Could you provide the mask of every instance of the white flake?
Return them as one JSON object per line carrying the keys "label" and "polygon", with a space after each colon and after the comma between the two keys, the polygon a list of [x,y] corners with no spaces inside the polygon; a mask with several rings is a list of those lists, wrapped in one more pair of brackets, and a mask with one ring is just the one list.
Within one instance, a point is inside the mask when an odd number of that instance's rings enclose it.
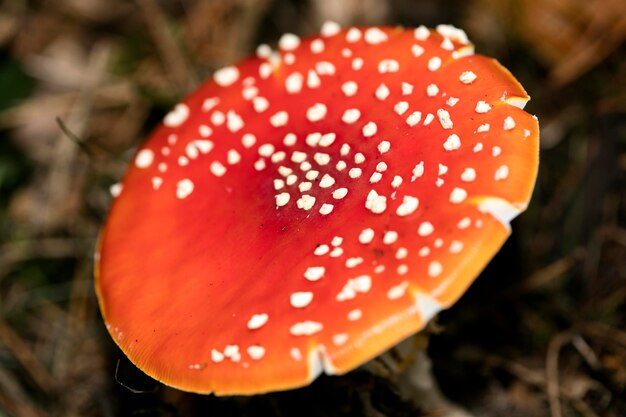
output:
{"label": "white flake", "polygon": [[285,33],[280,37],[278,44],[279,48],[286,51],[292,51],[296,49],[300,44],[300,39],[297,35],[289,33]]}
{"label": "white flake", "polygon": [[330,164],[331,158],[329,154],[318,152],[314,154],[313,158],[318,165],[323,166]]}
{"label": "white flake", "polygon": [[433,97],[437,95],[439,93],[439,89],[437,85],[432,83],[427,86],[427,91],[426,89],[427,94],[429,97]]}
{"label": "white flake", "polygon": [[494,178],[497,181],[504,180],[508,178],[509,173],[509,169],[507,165],[502,165],[495,171]]}
{"label": "white flake", "polygon": [[342,199],[347,195],[348,191],[348,189],[344,187],[336,189],[332,192],[332,196],[333,198],[338,200]]}
{"label": "white flake", "polygon": [[349,338],[348,334],[344,333],[341,333],[333,335],[332,340],[334,345],[338,346],[342,346],[343,345],[347,342]]}
{"label": "white flake", "polygon": [[307,181],[302,181],[298,186],[299,191],[302,192],[306,192],[312,189],[312,183]]}
{"label": "white flake", "polygon": [[198,129],[198,131],[201,137],[206,138],[212,135],[213,131],[209,126],[205,125],[200,125]]}
{"label": "white flake", "polygon": [[141,149],[137,154],[135,158],[135,166],[142,169],[147,168],[153,163],[154,157],[154,152],[149,149]]}
{"label": "white flake", "polygon": [[211,122],[212,123],[216,126],[220,126],[221,125],[226,121],[226,117],[224,113],[216,110],[212,113],[210,118]]}
{"label": "white flake", "polygon": [[252,99],[253,103],[253,106],[256,112],[261,113],[265,111],[269,106],[269,102],[266,98],[262,97],[256,97]]}
{"label": "white flake", "polygon": [[274,179],[273,182],[274,188],[275,190],[279,190],[285,187],[285,181],[281,179]]}
{"label": "white flake", "polygon": [[404,101],[400,101],[394,105],[394,110],[398,115],[402,115],[403,114],[408,110],[409,106],[408,102]]}
{"label": "white flake", "polygon": [[389,245],[390,245],[396,242],[398,238],[398,233],[395,231],[386,231],[383,236],[383,243]]}
{"label": "white flake", "polygon": [[232,66],[228,66],[218,70],[213,74],[213,78],[216,83],[222,87],[226,87],[231,85],[236,82],[239,78],[239,71],[236,67]]}
{"label": "white flake", "polygon": [[319,175],[319,171],[315,170],[309,170],[305,175],[306,179],[310,180],[308,181],[312,181],[316,180]]}
{"label": "white flake", "polygon": [[503,126],[504,130],[508,131],[509,130],[513,130],[511,129],[515,128],[516,124],[514,120],[511,116],[507,116],[504,121]]}
{"label": "white flake", "polygon": [[463,250],[463,246],[464,246],[462,242],[458,241],[454,240],[456,241],[452,241],[450,245],[449,250],[452,253],[459,253]]}
{"label": "white flake", "polygon": [[210,165],[210,170],[212,174],[218,177],[219,177],[223,176],[226,172],[226,168],[223,164],[218,161],[213,161]]}
{"label": "white flake", "polygon": [[342,117],[342,120],[344,123],[351,124],[355,122],[359,119],[361,114],[359,110],[355,108],[351,108],[353,109],[346,109]]}
{"label": "white flake", "polygon": [[313,301],[314,295],[312,292],[295,292],[290,295],[290,303],[292,307],[297,308],[303,308],[307,306]]}
{"label": "white flake", "polygon": [[403,247],[399,247],[396,252],[395,254],[395,258],[399,260],[407,258],[408,254],[408,252],[407,248]]}
{"label": "white flake", "polygon": [[433,233],[434,231],[434,227],[431,222],[425,221],[424,221],[419,226],[417,231],[418,235],[424,237],[429,235]]}
{"label": "white flake", "polygon": [[355,321],[359,320],[362,316],[362,311],[359,309],[354,309],[349,312],[347,317],[349,321]]}
{"label": "white flake", "polygon": [[185,104],[180,103],[175,106],[173,110],[168,113],[163,120],[163,124],[168,127],[177,127],[181,125],[186,121],[188,117],[190,112],[189,107]]}
{"label": "white flake", "polygon": [[266,163],[264,159],[262,158],[258,159],[260,160],[255,161],[254,166],[255,170],[260,171],[261,171],[266,168]]}
{"label": "white flake", "polygon": [[376,27],[371,27],[366,30],[364,38],[366,43],[373,44],[371,45],[379,44],[383,42],[387,41],[388,37],[386,33]]}
{"label": "white flake", "polygon": [[465,32],[461,29],[456,28],[453,25],[441,24],[436,26],[436,31],[442,36],[465,45],[469,44],[468,38]]}
{"label": "white flake", "polygon": [[378,194],[375,190],[371,190],[368,194],[365,203],[365,207],[371,211],[375,214],[379,214],[383,213],[386,209],[387,205],[387,197]]}
{"label": "white flake", "polygon": [[411,182],[415,182],[414,181],[422,176],[424,172],[424,163],[423,161],[417,164],[416,164],[412,171],[412,175]]}
{"label": "white flake", "polygon": [[450,115],[448,111],[444,109],[438,109],[437,111],[437,115],[440,123],[443,129],[450,129],[453,127],[453,123],[451,119]]}
{"label": "white flake", "polygon": [[418,198],[413,196],[405,195],[403,198],[402,202],[398,207],[396,211],[397,215],[402,217],[407,216],[415,212],[419,206],[419,202]]}
{"label": "white flake", "polygon": [[363,258],[359,257],[351,257],[353,258],[348,258],[345,263],[345,266],[348,268],[353,268],[357,266],[362,263],[363,263]]}
{"label": "white flake", "polygon": [[331,21],[327,21],[325,22],[324,22],[321,28],[321,35],[325,37],[329,37],[335,35],[341,31],[341,27],[338,23]]}
{"label": "white flake", "polygon": [[346,34],[346,41],[350,43],[354,43],[359,41],[362,37],[362,31],[357,28],[353,27],[348,30]]}
{"label": "white flake", "polygon": [[298,72],[294,72],[286,78],[285,83],[286,91],[290,94],[296,94],[300,92],[302,88],[304,82],[304,78],[302,74]]}
{"label": "white flake", "polygon": [[492,106],[490,105],[486,102],[481,100],[482,101],[478,101],[475,107],[475,112],[480,114],[485,113],[486,113],[492,109]]}
{"label": "white flake", "polygon": [[391,59],[385,59],[381,61],[380,60],[378,67],[378,72],[382,74],[389,73],[393,73],[398,72],[399,68],[399,64],[397,60]]}
{"label": "white flake", "polygon": [[321,120],[326,116],[327,112],[327,108],[324,104],[320,103],[316,103],[311,107],[307,110],[306,116],[309,121],[312,122],[316,122]]}
{"label": "white flake", "polygon": [[282,207],[284,206],[289,202],[290,198],[290,194],[286,192],[282,192],[284,193],[277,194],[275,197],[276,205],[278,207]]}
{"label": "white flake", "polygon": [[191,180],[187,179],[183,179],[177,183],[177,187],[176,194],[177,198],[181,199],[185,199],[187,197],[193,192],[194,188],[194,184]]}
{"label": "white flake", "polygon": [[315,54],[318,54],[323,52],[325,48],[325,45],[322,39],[316,39],[311,42],[310,47],[311,52]]}
{"label": "white flake", "polygon": [[459,79],[463,84],[470,84],[474,82],[477,78],[477,76],[474,72],[470,71],[465,71],[460,74]]}
{"label": "white flake", "polygon": [[478,133],[488,132],[490,129],[490,124],[488,123],[483,123],[485,124],[481,124],[476,130],[477,134]]}
{"label": "white flake", "polygon": [[442,264],[436,261],[433,261],[429,264],[428,269],[428,275],[433,278],[435,278],[439,276],[443,271],[443,269]]}
{"label": "white flake", "polygon": [[383,101],[390,95],[390,91],[388,87],[383,83],[376,88],[375,95],[378,100]]}
{"label": "white flake", "polygon": [[427,66],[430,71],[434,71],[438,70],[441,66],[442,65],[442,61],[440,57],[435,56],[431,58],[430,58],[428,62]]}
{"label": "white flake", "polygon": [[391,145],[389,141],[384,140],[379,143],[377,147],[378,150],[381,155],[388,152],[390,149]]}
{"label": "white flake", "polygon": [[476,171],[472,168],[465,168],[462,174],[461,175],[461,180],[465,182],[471,182],[475,180],[476,178]]}
{"label": "white flake", "polygon": [[323,134],[318,143],[319,146],[323,147],[327,147],[333,144],[336,138],[336,134],[331,132],[332,133],[329,133]]}
{"label": "white flake", "polygon": [[352,60],[352,64],[351,65],[353,70],[356,71],[360,70],[363,66],[364,65],[364,61],[362,58],[358,57]]}
{"label": "white flake", "polygon": [[363,244],[367,244],[372,242],[375,233],[373,229],[369,228],[365,228],[367,229],[362,230],[359,235],[359,242]]}
{"label": "white flake", "polygon": [[305,271],[304,276],[308,281],[313,281],[311,282],[317,281],[323,277],[325,273],[325,268],[321,266],[317,266],[319,267],[310,267]]}
{"label": "white flake", "polygon": [[320,75],[334,75],[336,71],[335,65],[328,61],[321,61],[316,63],[315,68],[316,72]]}
{"label": "white flake", "polygon": [[341,89],[345,96],[349,97],[353,96],[357,93],[358,89],[358,86],[356,82],[352,81],[347,81],[342,85]]}
{"label": "white flake", "polygon": [[413,46],[412,44],[411,50],[412,54],[416,57],[420,57],[424,52],[425,51],[423,47],[419,45],[415,44]]}
{"label": "white flake", "polygon": [[407,117],[406,122],[410,127],[413,127],[418,124],[421,119],[422,115],[420,111],[416,111],[412,113]]}
{"label": "white flake", "polygon": [[330,250],[328,245],[324,244],[317,246],[314,251],[314,255],[319,256],[321,256],[327,254],[329,251]]}
{"label": "white flake", "polygon": [[296,336],[310,336],[321,331],[323,329],[323,325],[321,323],[307,320],[302,322],[297,323],[290,327],[290,334]]}
{"label": "white flake", "polygon": [[123,189],[123,186],[120,182],[113,184],[109,187],[109,191],[112,197],[118,197],[121,193]]}
{"label": "white flake", "polygon": [[446,140],[443,145],[443,148],[447,151],[451,151],[458,150],[461,146],[461,141],[458,135],[454,134],[451,134]]}
{"label": "white flake", "polygon": [[259,360],[263,358],[265,354],[265,348],[261,346],[256,345],[252,345],[247,348],[247,352],[251,359],[255,360]]}
{"label": "white flake", "polygon": [[223,361],[224,359],[224,354],[214,349],[212,349],[211,352],[211,360],[215,363],[219,363]]}
{"label": "white flake", "polygon": [[262,327],[267,323],[269,318],[268,314],[263,313],[261,314],[255,314],[251,316],[247,323],[247,328],[250,330],[254,330],[258,329]]}
{"label": "white flake", "polygon": [[361,169],[362,168],[350,168],[350,171],[348,171],[348,175],[353,179],[359,178],[363,172]]}
{"label": "white flake", "polygon": [[326,203],[323,203],[319,210],[319,213],[323,215],[327,215],[331,213],[333,211],[334,207],[334,205]]}
{"label": "white flake", "polygon": [[403,281],[403,282],[395,286],[393,286],[388,290],[387,294],[387,298],[391,300],[395,300],[400,298],[404,296],[409,285],[407,281]]}
{"label": "white flake", "polygon": [[377,125],[372,121],[371,121],[364,125],[364,126],[362,130],[363,136],[367,137],[371,137],[375,135],[377,132]]}
{"label": "white flake", "polygon": [[202,109],[205,113],[211,110],[216,106],[219,104],[219,98],[213,97],[212,98],[208,98],[204,100],[202,105]]}
{"label": "white flake", "polygon": [[370,184],[379,183],[382,178],[382,174],[379,172],[375,172],[370,176],[369,182]]}
{"label": "white flake", "polygon": [[293,359],[297,361],[301,361],[302,359],[302,355],[301,351],[297,348],[293,347],[295,348],[290,349],[290,355],[292,358]]}
{"label": "white flake", "polygon": [[316,88],[320,87],[321,83],[321,81],[317,73],[313,70],[309,70],[307,74],[307,86],[310,88]]}
{"label": "white flake", "polygon": [[454,45],[452,41],[449,38],[445,37],[444,38],[440,46],[441,46],[442,49],[446,50],[451,51],[454,49]]}
{"label": "white flake", "polygon": [[227,127],[230,132],[235,133],[241,129],[242,127],[243,129],[244,124],[243,120],[240,115],[231,110],[232,111],[228,111],[227,116]]}
{"label": "white flake", "polygon": [[415,29],[414,32],[414,37],[418,40],[424,41],[425,40],[430,36],[430,30],[421,24],[420,26]]}
{"label": "white flake", "polygon": [[461,100],[458,98],[454,97],[450,97],[446,100],[446,104],[451,107],[453,107]]}
{"label": "white flake", "polygon": [[241,155],[234,149],[230,149],[227,154],[227,160],[228,164],[232,165],[236,164],[241,161]]}
{"label": "white flake", "polygon": [[457,187],[455,187],[451,193],[449,198],[451,203],[456,204],[458,204],[464,201],[467,197],[467,191],[461,188]]}
{"label": "white flake", "polygon": [[471,220],[469,217],[465,217],[459,221],[457,225],[458,228],[460,229],[464,229],[468,228],[471,224]]}
{"label": "white flake", "polygon": [[277,127],[283,126],[287,124],[289,117],[287,112],[285,111],[280,111],[276,113],[270,118],[270,124],[271,122],[272,126]]}

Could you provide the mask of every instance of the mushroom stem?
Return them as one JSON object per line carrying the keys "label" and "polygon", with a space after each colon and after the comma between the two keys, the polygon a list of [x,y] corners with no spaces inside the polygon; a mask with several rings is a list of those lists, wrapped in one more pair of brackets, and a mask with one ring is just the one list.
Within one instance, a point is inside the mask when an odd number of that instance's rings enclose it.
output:
{"label": "mushroom stem", "polygon": [[437,415],[443,417],[473,417],[473,414],[452,402],[442,393],[432,372],[432,363],[425,350],[428,336],[419,334],[414,337],[409,338],[378,357],[375,361],[370,362],[366,367],[374,374],[384,376],[393,382],[401,397],[414,404],[416,408],[423,411],[425,415]]}

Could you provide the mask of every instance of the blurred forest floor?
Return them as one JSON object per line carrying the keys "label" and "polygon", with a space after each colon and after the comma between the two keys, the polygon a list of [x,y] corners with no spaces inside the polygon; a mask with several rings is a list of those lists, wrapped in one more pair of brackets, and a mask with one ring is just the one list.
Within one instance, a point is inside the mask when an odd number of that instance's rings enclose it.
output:
{"label": "blurred forest floor", "polygon": [[[477,416],[626,416],[626,47],[626,3],[622,0],[471,0],[467,1],[347,0],[0,0],[0,417],[95,416],[250,416],[415,416],[424,415],[383,379],[359,370],[342,377],[322,377],[305,389],[242,399],[185,394],[159,385],[132,368],[108,337],[98,311],[92,283],[93,246],[110,201],[109,187],[121,177],[133,151],[169,108],[217,68],[250,54],[259,42],[275,43],[281,33],[312,34],[326,18],[346,24],[399,24],[410,26],[450,23],[465,29],[480,53],[493,56],[510,69],[533,97],[526,109],[539,117],[541,128],[541,162],[536,191],[528,211],[515,221],[513,236],[459,303],[438,317],[428,350],[443,392]],[[68,128],[65,134],[56,119]]]}

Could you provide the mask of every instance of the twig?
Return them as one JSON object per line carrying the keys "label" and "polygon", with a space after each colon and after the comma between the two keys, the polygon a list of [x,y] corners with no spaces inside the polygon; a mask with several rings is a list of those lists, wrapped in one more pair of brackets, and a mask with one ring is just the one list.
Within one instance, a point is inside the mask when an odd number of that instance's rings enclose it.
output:
{"label": "twig", "polygon": [[550,406],[551,417],[562,417],[561,406],[560,402],[559,375],[558,363],[559,361],[559,353],[563,346],[571,341],[574,336],[569,332],[562,332],[553,337],[548,346],[546,357],[546,373],[547,385],[546,389]]}
{"label": "twig", "polygon": [[90,157],[93,157],[93,153],[91,151],[86,145],[82,139],[80,138],[68,128],[60,117],[56,117],[57,124],[63,133],[72,141],[82,150]]}

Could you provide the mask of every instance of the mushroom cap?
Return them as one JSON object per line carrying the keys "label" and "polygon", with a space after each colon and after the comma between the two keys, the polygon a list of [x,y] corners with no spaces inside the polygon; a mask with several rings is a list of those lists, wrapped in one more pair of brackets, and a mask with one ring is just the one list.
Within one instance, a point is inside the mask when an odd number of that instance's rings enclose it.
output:
{"label": "mushroom cap", "polygon": [[355,368],[424,327],[430,318],[459,298],[509,236],[509,221],[528,206],[538,167],[538,120],[522,110],[529,97],[516,79],[493,59],[475,54],[463,31],[450,27],[406,29],[395,27],[341,28],[326,23],[320,35],[301,40],[294,35],[282,36],[277,53],[260,46],[257,56],[221,70],[172,110],[137,152],[111,208],[96,253],[96,287],[102,315],[114,340],[137,367],[161,382],[186,391],[222,394],[252,394],[304,386],[321,373],[340,374]]}

